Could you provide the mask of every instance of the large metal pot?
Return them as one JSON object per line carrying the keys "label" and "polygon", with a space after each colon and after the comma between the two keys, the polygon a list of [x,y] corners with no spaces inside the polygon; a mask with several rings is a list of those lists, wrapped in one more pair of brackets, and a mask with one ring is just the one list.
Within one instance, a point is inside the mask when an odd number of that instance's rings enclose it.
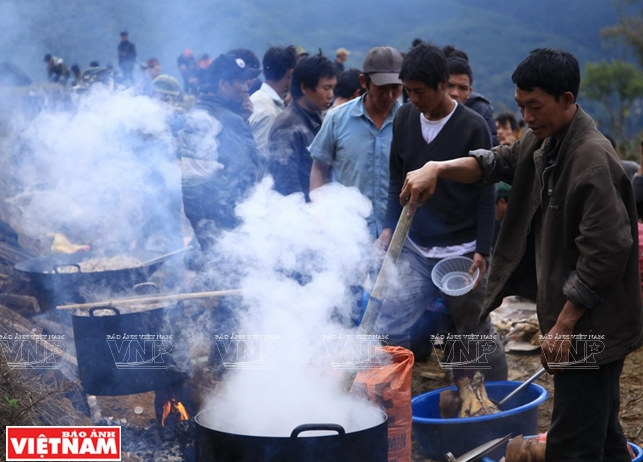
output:
{"label": "large metal pot", "polygon": [[[158,260],[163,254],[159,252],[143,250],[139,250],[123,254],[110,253],[105,254],[94,252],[77,252],[73,254],[59,254],[28,259],[16,264],[15,269],[28,275],[39,293],[37,297],[42,309],[46,309],[52,306],[70,303],[82,303],[86,301],[85,294],[100,290],[109,293],[125,291],[137,284],[147,281],[150,275],[160,267],[164,260]],[[80,271],[79,263],[92,258],[114,257],[118,255],[133,257],[141,261],[143,265],[137,267],[103,271],[87,272]],[[153,260],[153,264],[144,264]]]}
{"label": "large metal pot", "polygon": [[[213,429],[208,426],[212,416],[217,412],[216,407],[202,411],[193,418],[196,423],[195,445],[196,453],[196,462],[245,462],[249,461],[280,462],[387,462],[388,449],[387,428],[387,415],[380,410],[381,420],[369,428],[348,432],[340,425],[332,423],[313,423],[300,425],[293,429],[289,437],[259,436],[229,433],[220,429]],[[324,436],[313,436],[320,431],[324,432]]]}
{"label": "large metal pot", "polygon": [[186,377],[178,370],[172,354],[176,337],[166,321],[166,312],[175,308],[175,304],[168,306],[124,314],[117,308],[109,306],[105,307],[95,307],[84,313],[79,311],[72,313],[72,321],[78,366],[82,386],[87,393],[98,395],[120,395],[140,393],[160,389],[179,384]]}

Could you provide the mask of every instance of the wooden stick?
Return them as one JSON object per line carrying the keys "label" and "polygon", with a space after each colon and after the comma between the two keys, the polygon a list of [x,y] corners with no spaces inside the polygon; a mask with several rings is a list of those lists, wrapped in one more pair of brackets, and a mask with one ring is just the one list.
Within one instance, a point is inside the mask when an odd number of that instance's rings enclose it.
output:
{"label": "wooden stick", "polygon": [[[403,208],[383,262],[372,290],[361,322],[358,328],[359,334],[371,334],[376,321],[379,315],[386,291],[392,274],[394,274],[396,264],[408,235],[414,215],[408,216],[409,202],[407,202]],[[349,392],[355,379],[357,371],[349,371],[345,373],[342,382],[342,390]]]}
{"label": "wooden stick", "polygon": [[144,262],[143,262],[141,266],[148,266],[164,260],[170,257],[187,251],[193,248],[193,247],[194,246],[190,245],[185,247],[153,258]]}
{"label": "wooden stick", "polygon": [[116,299],[86,303],[61,305],[56,307],[56,309],[66,310],[71,309],[87,309],[98,306],[119,306],[145,303],[168,302],[206,298],[204,299],[241,295],[242,289],[232,289],[217,291],[192,293],[163,295],[150,296],[122,299]]}

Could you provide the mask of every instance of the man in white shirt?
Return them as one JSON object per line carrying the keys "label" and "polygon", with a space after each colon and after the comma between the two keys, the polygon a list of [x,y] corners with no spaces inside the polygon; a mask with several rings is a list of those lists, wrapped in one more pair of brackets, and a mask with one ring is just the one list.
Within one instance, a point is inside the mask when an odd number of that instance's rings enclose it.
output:
{"label": "man in white shirt", "polygon": [[259,90],[252,94],[250,98],[253,106],[253,112],[249,119],[250,127],[258,148],[262,153],[267,154],[268,136],[276,118],[285,107],[284,100],[289,90],[292,72],[296,64],[295,52],[293,47],[282,48],[278,47],[271,47],[265,52],[262,63],[265,80]]}

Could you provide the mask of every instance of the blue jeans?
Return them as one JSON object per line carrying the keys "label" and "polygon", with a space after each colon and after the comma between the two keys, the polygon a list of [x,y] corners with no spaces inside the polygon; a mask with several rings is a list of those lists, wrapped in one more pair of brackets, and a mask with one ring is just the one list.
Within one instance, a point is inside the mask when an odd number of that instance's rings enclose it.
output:
{"label": "blue jeans", "polygon": [[[443,294],[431,281],[431,271],[440,259],[426,258],[419,254],[406,244],[397,262],[399,283],[389,286],[378,318],[375,325],[375,333],[389,336],[389,344],[410,348],[412,329],[437,297],[441,296],[444,300],[453,320],[453,334],[483,337],[494,343],[489,349],[490,353],[480,358],[475,345],[467,351],[467,341],[447,343],[447,345],[455,345],[456,351],[446,350],[450,363],[470,363],[462,368],[478,369],[485,374],[486,380],[507,380],[507,365],[503,345],[497,334],[496,330],[489,318],[479,323],[479,317],[482,310],[487,281],[486,275],[477,288],[462,296],[454,297]],[[424,342],[431,343],[430,335],[439,332],[426,333]],[[457,345],[465,345],[464,349],[458,349]],[[476,339],[468,344],[476,344]]]}

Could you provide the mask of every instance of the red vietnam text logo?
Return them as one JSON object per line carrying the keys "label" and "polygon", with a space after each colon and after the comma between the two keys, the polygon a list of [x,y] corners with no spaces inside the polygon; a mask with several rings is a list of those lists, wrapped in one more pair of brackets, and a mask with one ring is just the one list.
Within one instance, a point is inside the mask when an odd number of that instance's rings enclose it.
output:
{"label": "red vietnam text logo", "polygon": [[7,426],[6,431],[6,461],[21,461],[34,460],[47,461],[70,460],[70,455],[75,460],[112,461],[121,461],[121,428],[117,426],[56,426]]}

